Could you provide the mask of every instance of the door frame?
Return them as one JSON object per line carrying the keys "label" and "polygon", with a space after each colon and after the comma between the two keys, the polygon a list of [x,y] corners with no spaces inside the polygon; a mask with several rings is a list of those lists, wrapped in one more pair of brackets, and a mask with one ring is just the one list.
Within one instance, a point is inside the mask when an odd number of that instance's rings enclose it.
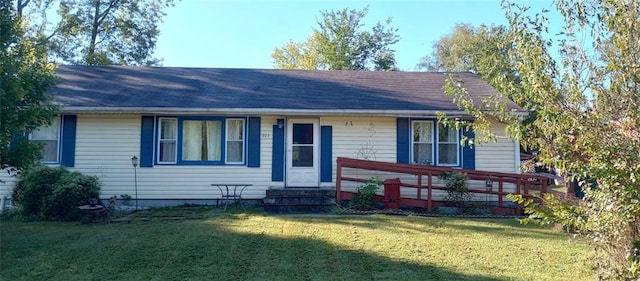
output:
{"label": "door frame", "polygon": [[[286,118],[285,137],[285,187],[318,187],[320,183],[320,122],[319,118],[315,118],[303,117],[299,118]],[[295,123],[309,123],[313,124],[313,166],[303,168],[293,167],[292,155],[293,139],[293,128]],[[311,172],[311,176],[307,178],[307,182],[303,183],[298,182],[295,176],[296,172],[304,171]]]}

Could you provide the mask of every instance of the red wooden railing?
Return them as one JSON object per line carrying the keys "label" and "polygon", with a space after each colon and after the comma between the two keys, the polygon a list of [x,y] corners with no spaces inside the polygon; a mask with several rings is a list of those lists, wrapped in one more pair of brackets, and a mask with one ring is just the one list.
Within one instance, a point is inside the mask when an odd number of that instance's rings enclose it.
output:
{"label": "red wooden railing", "polygon": [[[433,190],[446,190],[444,186],[436,185],[434,179],[446,172],[455,171],[466,173],[470,181],[478,181],[485,182],[489,179],[494,187],[497,183],[497,190],[489,189],[468,188],[471,194],[485,194],[497,196],[498,206],[502,207],[505,199],[504,197],[509,194],[522,194],[526,197],[539,196],[547,192],[547,177],[533,174],[518,174],[440,167],[419,165],[403,164],[338,157],[337,162],[336,199],[338,205],[344,199],[351,199],[354,193],[342,190],[342,181],[365,183],[370,177],[353,177],[343,176],[343,168],[349,168],[368,171],[393,173],[417,176],[416,183],[401,183],[401,187],[417,189],[417,196],[413,198],[401,197],[399,205],[425,208],[429,211],[438,206],[446,205],[446,202],[433,200]],[[503,190],[506,183],[515,184],[515,192]],[[425,200],[422,195],[425,190],[428,193]],[[521,206],[517,206],[515,211],[519,214]],[[380,201],[381,197],[376,199]]]}

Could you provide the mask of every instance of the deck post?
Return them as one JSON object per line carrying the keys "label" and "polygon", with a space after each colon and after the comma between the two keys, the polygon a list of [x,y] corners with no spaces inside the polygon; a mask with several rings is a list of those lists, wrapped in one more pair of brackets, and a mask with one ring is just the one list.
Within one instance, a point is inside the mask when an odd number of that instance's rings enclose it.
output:
{"label": "deck post", "polygon": [[418,186],[417,195],[417,199],[422,199],[421,193],[422,187],[422,178],[423,174],[421,173],[419,173],[418,176],[418,183],[417,181]]}
{"label": "deck post", "polygon": [[498,196],[498,202],[500,207],[504,206],[503,205],[503,182],[502,178],[499,178],[499,182],[498,191],[499,195]]}
{"label": "deck post", "polygon": [[430,212],[431,212],[433,207],[432,204],[432,170],[429,170],[428,175],[428,186],[427,205],[427,211]]}
{"label": "deck post", "polygon": [[[521,177],[517,177],[516,182],[516,194],[521,194]],[[520,214],[521,212],[521,207],[523,207],[519,204],[517,204],[516,207],[516,215]],[[524,195],[523,196],[524,198]]]}
{"label": "deck post", "polygon": [[342,164],[341,159],[337,159],[336,182],[336,203],[339,208],[341,205],[341,181],[342,175],[341,177]]}

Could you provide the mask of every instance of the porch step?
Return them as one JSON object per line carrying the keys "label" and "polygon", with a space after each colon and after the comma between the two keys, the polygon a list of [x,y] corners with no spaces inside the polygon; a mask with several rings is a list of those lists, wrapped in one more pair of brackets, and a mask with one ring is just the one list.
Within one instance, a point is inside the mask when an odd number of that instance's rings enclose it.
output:
{"label": "porch step", "polygon": [[266,196],[263,201],[264,210],[269,213],[321,213],[330,212],[336,204],[335,203],[335,189],[321,188],[271,188],[266,191]]}

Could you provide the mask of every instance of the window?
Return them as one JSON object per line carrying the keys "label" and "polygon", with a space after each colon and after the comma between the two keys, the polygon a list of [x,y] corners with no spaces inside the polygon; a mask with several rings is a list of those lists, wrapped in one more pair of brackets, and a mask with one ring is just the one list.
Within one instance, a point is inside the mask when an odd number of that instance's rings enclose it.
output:
{"label": "window", "polygon": [[226,144],[226,163],[244,163],[244,119],[227,119]]}
{"label": "window", "polygon": [[447,126],[440,124],[438,126],[438,165],[457,166],[458,162],[459,140],[458,131],[455,127]]}
{"label": "window", "polygon": [[412,128],[411,137],[412,143],[411,150],[411,163],[418,164],[427,165],[460,166],[459,159],[460,150],[459,141],[459,131],[454,127],[450,127],[438,124],[436,131],[434,127],[435,121],[412,121]]}
{"label": "window", "polygon": [[429,165],[433,164],[433,121],[414,121],[413,124],[413,163],[418,164]]}
{"label": "window", "polygon": [[177,120],[173,119],[161,118],[159,121],[159,148],[158,163],[176,163],[177,145]]}
{"label": "window", "polygon": [[157,160],[158,164],[211,164],[215,165],[224,163],[231,164],[242,164],[245,160],[245,119],[236,118],[188,117],[179,117],[177,118],[159,118],[158,127],[158,137]]}
{"label": "window", "polygon": [[182,124],[183,128],[182,133],[182,161],[220,161],[221,157],[221,121],[184,120]]}
{"label": "window", "polygon": [[42,161],[45,163],[59,163],[59,156],[60,124],[60,118],[54,118],[51,125],[46,127],[42,127],[37,130],[32,132],[29,136],[29,138],[32,142],[39,143],[43,144],[44,147],[42,157]]}

